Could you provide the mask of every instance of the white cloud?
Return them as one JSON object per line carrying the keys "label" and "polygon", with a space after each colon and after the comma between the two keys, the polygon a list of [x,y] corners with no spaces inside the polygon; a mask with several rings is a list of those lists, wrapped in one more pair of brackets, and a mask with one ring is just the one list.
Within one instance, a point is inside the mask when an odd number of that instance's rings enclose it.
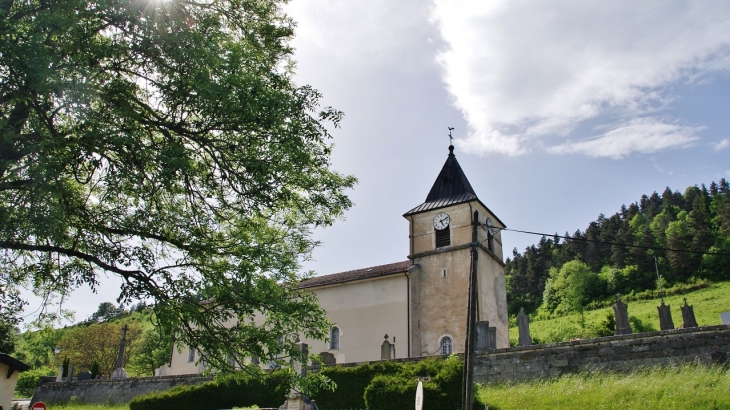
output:
{"label": "white cloud", "polygon": [[718,142],[714,142],[709,144],[714,148],[715,151],[719,151],[727,148],[730,147],[730,139],[726,138]]}
{"label": "white cloud", "polygon": [[634,153],[652,153],[671,148],[684,147],[689,146],[698,138],[693,135],[700,130],[696,127],[691,127],[669,124],[652,117],[631,120],[614,129],[594,138],[577,142],[569,142],[548,148],[549,152],[564,154],[569,153],[579,153],[594,157],[607,157],[615,159],[619,159]]}
{"label": "white cloud", "polygon": [[[454,105],[461,111],[469,126],[469,134],[461,147],[478,153],[499,152],[514,155],[528,152],[532,146],[547,146],[551,144],[535,140],[556,136],[565,137],[587,121],[608,121],[605,125],[614,130],[592,140],[562,143],[550,151],[557,152],[579,152],[591,155],[597,154],[598,147],[610,157],[619,158],[631,152],[648,152],[685,145],[694,139],[693,128],[678,126],[669,121],[664,124],[652,116],[623,125],[612,124],[605,118],[635,118],[649,115],[672,102],[671,86],[680,83],[706,80],[713,72],[730,70],[730,8],[725,1],[686,2],[657,0],[640,2],[625,0],[604,1],[472,0],[435,0],[432,17],[448,47],[439,54],[444,80],[453,98]],[[650,137],[637,134],[641,130],[654,132]]]}

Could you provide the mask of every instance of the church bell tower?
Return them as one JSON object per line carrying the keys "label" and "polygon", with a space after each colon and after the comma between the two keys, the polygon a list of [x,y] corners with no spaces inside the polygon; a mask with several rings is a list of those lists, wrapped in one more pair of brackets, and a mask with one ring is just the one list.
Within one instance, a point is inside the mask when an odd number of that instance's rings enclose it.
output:
{"label": "church bell tower", "polygon": [[[477,196],[456,159],[453,146],[449,146],[449,154],[425,201],[403,215],[409,222],[410,251],[409,258],[417,268],[410,272],[409,317],[410,350],[412,356],[426,356],[464,352],[467,320],[469,281],[471,265],[471,248],[476,245],[478,256],[476,267],[477,272],[476,322],[489,321],[489,327],[496,329],[496,348],[509,348],[507,308],[501,230],[506,227]],[[473,216],[478,212],[477,243],[472,242],[473,226]]]}

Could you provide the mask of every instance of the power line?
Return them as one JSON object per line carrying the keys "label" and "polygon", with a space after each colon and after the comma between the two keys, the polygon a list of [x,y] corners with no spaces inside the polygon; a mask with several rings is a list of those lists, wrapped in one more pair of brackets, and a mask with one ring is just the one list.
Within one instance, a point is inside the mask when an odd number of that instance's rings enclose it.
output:
{"label": "power line", "polygon": [[613,242],[594,240],[586,238],[577,238],[553,234],[548,234],[536,232],[519,230],[513,229],[503,228],[499,230],[543,236],[550,237],[556,237],[568,240],[589,242],[599,244],[610,245],[614,245],[632,248],[636,248],[650,250],[660,250],[665,251],[687,253],[705,255],[709,255],[730,256],[730,253],[714,252],[707,252],[687,250],[667,248],[636,245],[623,243]]}

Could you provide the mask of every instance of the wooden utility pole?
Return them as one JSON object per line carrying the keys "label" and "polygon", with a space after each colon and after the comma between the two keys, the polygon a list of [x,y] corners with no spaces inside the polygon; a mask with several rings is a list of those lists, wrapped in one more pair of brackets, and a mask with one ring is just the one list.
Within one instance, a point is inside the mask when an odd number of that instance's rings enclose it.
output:
{"label": "wooden utility pole", "polygon": [[478,221],[478,211],[474,211],[472,225],[471,258],[471,262],[468,293],[468,299],[466,333],[463,373],[462,400],[462,410],[471,410],[473,399],[473,377],[475,341],[476,314],[478,302],[477,293],[478,284],[477,279],[478,257],[478,240],[477,235],[479,222]]}

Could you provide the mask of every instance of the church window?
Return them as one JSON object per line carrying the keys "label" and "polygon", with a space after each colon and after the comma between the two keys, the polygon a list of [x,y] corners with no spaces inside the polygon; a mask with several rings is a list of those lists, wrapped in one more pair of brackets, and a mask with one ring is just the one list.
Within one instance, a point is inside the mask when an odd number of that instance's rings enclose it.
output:
{"label": "church window", "polygon": [[443,269],[442,274],[444,278],[447,277],[447,270],[445,269]]}
{"label": "church window", "polygon": [[494,238],[492,234],[490,233],[488,233],[488,242],[487,240],[488,246],[488,250],[493,253],[494,253]]}
{"label": "church window", "polygon": [[436,246],[437,248],[451,245],[450,240],[450,229],[448,225],[445,229],[438,230],[438,229],[434,232],[436,232]]}
{"label": "church window", "polygon": [[332,328],[330,338],[330,349],[335,349],[333,350],[339,349],[340,345],[340,329],[336,326]]}
{"label": "church window", "polygon": [[195,350],[192,348],[189,349],[188,362],[192,362],[195,361]]}
{"label": "church window", "polygon": [[441,354],[444,355],[448,355],[452,353],[452,341],[450,337],[449,336],[445,336],[441,339],[440,346]]}

